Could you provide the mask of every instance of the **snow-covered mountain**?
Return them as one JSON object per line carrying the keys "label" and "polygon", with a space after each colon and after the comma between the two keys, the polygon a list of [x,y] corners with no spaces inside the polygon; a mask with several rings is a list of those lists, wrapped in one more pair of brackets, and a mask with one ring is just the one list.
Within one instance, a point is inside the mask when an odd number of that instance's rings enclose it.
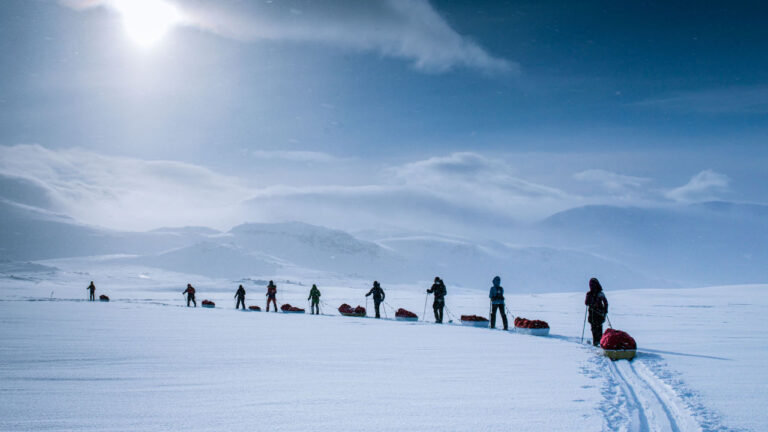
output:
{"label": "snow-covered mountain", "polygon": [[525,293],[580,290],[591,276],[597,276],[610,286],[620,288],[688,286],[722,283],[751,283],[768,281],[768,206],[719,202],[662,208],[625,208],[605,206],[587,206],[558,213],[524,230],[519,227],[494,240],[474,239],[424,233],[367,230],[356,236],[344,231],[295,222],[242,224],[224,232],[204,227],[166,227],[147,232],[122,232],[84,225],[57,212],[43,189],[27,182],[5,177],[0,182],[0,259],[10,263],[72,257],[114,255],[113,261],[217,278],[270,277],[279,274],[296,276],[321,273],[359,279],[376,279],[390,283],[428,282],[438,274],[450,284],[484,289],[494,275],[501,275],[506,286]]}
{"label": "snow-covered mountain", "polygon": [[542,242],[596,253],[622,262],[647,274],[680,281],[685,284],[749,283],[768,280],[768,206],[720,202],[662,208],[649,208],[598,206],[579,207],[556,214],[537,224],[535,236]]}

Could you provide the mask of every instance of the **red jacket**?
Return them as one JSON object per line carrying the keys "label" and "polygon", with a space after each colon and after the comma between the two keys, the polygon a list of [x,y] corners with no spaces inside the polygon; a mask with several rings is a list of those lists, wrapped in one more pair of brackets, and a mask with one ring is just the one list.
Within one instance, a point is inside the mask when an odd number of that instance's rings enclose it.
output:
{"label": "red jacket", "polygon": [[195,293],[195,289],[192,287],[188,287],[183,293],[183,294],[187,294],[194,295]]}
{"label": "red jacket", "polygon": [[275,297],[277,291],[277,287],[273,285],[266,287],[268,288],[267,295],[270,297]]}

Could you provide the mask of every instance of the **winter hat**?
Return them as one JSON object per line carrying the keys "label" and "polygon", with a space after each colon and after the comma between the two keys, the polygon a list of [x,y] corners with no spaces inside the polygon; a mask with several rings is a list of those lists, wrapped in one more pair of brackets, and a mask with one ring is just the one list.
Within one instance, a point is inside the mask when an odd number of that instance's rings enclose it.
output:
{"label": "winter hat", "polygon": [[597,278],[591,278],[589,282],[590,291],[591,290],[602,291],[602,287],[600,283]]}

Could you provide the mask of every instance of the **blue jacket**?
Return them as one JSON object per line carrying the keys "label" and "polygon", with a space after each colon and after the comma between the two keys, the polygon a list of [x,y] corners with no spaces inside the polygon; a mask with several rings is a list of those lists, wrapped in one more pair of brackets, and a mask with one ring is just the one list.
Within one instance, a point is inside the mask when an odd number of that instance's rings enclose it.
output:
{"label": "blue jacket", "polygon": [[499,304],[503,305],[505,303],[503,294],[504,292],[503,287],[499,285],[495,285],[490,288],[489,296],[492,304]]}

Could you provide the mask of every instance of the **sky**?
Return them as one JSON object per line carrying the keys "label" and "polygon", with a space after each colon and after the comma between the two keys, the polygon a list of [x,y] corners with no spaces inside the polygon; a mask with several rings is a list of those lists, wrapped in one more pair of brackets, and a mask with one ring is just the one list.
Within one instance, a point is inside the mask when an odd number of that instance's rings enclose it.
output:
{"label": "sky", "polygon": [[581,205],[670,206],[710,200],[768,203],[768,7],[758,2],[684,2],[448,1],[390,0],[381,1],[3,0],[0,13],[0,176],[31,182],[44,190],[55,209],[86,223],[117,229],[143,230],[164,226],[199,225],[226,228],[247,221],[299,220],[342,228],[438,228],[447,232],[476,220],[479,214],[492,215],[501,223],[526,223]]}

